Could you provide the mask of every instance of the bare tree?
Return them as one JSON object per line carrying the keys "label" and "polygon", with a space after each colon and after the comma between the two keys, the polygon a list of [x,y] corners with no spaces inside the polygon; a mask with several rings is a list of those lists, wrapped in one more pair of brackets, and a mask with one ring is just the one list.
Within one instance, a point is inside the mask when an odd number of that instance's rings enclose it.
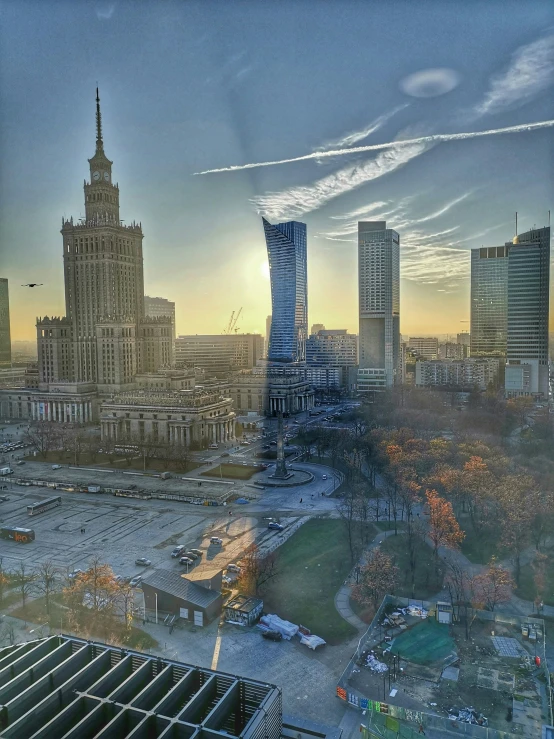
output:
{"label": "bare tree", "polygon": [[241,559],[241,571],[238,578],[242,590],[253,595],[258,595],[263,589],[266,584],[280,574],[277,563],[277,557],[275,553],[263,554],[260,552],[256,544],[251,544]]}
{"label": "bare tree", "polygon": [[58,447],[58,435],[56,427],[57,424],[45,421],[36,421],[31,423],[24,435],[24,442],[31,447],[44,459],[49,452]]}
{"label": "bare tree", "polygon": [[59,568],[55,566],[51,560],[46,560],[38,565],[36,572],[36,589],[44,595],[47,615],[50,615],[50,600],[51,596],[58,588],[61,583],[61,574]]}
{"label": "bare tree", "polygon": [[17,590],[19,591],[21,597],[23,609],[25,608],[27,599],[33,590],[37,577],[36,572],[30,570],[25,562],[21,561],[14,573]]}

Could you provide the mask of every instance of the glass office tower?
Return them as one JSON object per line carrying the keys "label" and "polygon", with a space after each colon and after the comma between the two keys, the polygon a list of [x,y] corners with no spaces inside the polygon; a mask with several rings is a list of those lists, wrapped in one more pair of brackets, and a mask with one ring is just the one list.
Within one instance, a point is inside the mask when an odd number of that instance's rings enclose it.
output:
{"label": "glass office tower", "polygon": [[471,249],[471,303],[470,348],[471,357],[505,357],[507,338],[507,295],[508,273],[508,246]]}
{"label": "glass office tower", "polygon": [[307,231],[304,223],[294,221],[273,225],[262,217],[267,247],[270,272],[272,307],[272,316],[268,352],[268,360],[279,362],[305,362],[305,346],[307,335]]}

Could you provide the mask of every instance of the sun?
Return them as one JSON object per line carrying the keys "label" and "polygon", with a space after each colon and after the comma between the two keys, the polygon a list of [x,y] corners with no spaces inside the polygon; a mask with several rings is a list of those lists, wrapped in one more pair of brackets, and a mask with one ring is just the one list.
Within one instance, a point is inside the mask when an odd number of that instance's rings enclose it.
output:
{"label": "sun", "polygon": [[264,277],[269,280],[270,276],[269,265],[267,261],[263,261],[260,265],[260,271],[263,277]]}

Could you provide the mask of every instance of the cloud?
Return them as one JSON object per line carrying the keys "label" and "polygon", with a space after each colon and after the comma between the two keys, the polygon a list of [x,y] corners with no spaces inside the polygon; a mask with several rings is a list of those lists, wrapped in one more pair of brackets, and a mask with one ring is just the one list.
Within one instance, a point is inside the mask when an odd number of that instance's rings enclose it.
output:
{"label": "cloud", "polygon": [[401,278],[424,284],[433,284],[442,279],[459,280],[467,278],[470,270],[470,251],[466,249],[456,249],[451,247],[418,245],[408,246],[403,244],[401,255]]}
{"label": "cloud", "polygon": [[379,178],[400,168],[429,149],[431,145],[427,143],[416,143],[410,146],[401,146],[380,153],[376,158],[369,161],[344,168],[309,185],[289,188],[280,192],[271,192],[266,195],[254,198],[251,201],[259,212],[271,219],[294,218],[319,208],[329,201],[366,183]]}
{"label": "cloud", "polygon": [[390,201],[379,201],[346,213],[339,214],[329,217],[334,220],[347,220],[371,213],[372,211],[381,209],[385,206],[389,204]]}
{"label": "cloud", "polygon": [[482,102],[474,108],[477,115],[493,114],[523,104],[533,98],[552,83],[554,78],[554,34],[542,38],[517,49],[513,55],[509,68],[502,74],[498,75],[492,79],[490,88]]}
{"label": "cloud", "polygon": [[115,10],[116,4],[107,2],[98,2],[96,6],[96,15],[99,20],[110,20]]}
{"label": "cloud", "polygon": [[457,198],[446,204],[438,210],[426,216],[413,221],[413,223],[423,223],[434,219],[439,217],[449,211],[453,207],[464,200],[471,195],[473,191],[470,191]]}
{"label": "cloud", "polygon": [[527,132],[554,126],[554,119],[476,132],[465,132],[453,134],[437,134],[415,138],[377,144],[315,152],[291,158],[271,161],[251,163],[207,170],[194,173],[194,175],[202,175],[225,172],[239,171],[249,169],[272,166],[326,157],[354,154],[404,147],[409,147],[413,145],[426,144],[470,139],[501,134]]}
{"label": "cloud", "polygon": [[333,147],[351,146],[364,139],[379,129],[397,113],[409,106],[409,102],[397,107],[391,111],[378,117],[365,128],[355,132],[352,132],[338,139],[325,143],[318,149],[321,151]]}
{"label": "cloud", "polygon": [[445,68],[431,68],[416,72],[402,79],[399,84],[400,89],[405,93],[411,96],[419,98],[429,98],[439,96],[448,93],[458,86],[461,80],[461,75],[453,69]]}

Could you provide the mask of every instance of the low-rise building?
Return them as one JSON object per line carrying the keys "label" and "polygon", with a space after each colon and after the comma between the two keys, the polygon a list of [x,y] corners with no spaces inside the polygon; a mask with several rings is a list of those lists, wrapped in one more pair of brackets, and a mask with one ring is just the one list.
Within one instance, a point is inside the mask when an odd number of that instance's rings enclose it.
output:
{"label": "low-rise building", "polygon": [[217,389],[211,390],[196,388],[188,390],[158,390],[150,387],[116,395],[102,403],[100,413],[102,439],[110,442],[137,439],[142,441],[148,440],[154,443],[203,447],[208,444],[232,440],[235,434],[235,414],[232,409],[232,401]]}
{"label": "low-rise building", "polygon": [[234,371],[253,368],[264,355],[264,340],[261,334],[224,334],[222,335],[180,335],[175,342],[175,359],[177,367],[196,367],[204,369],[209,375],[226,375]]}
{"label": "low-rise building", "polygon": [[314,406],[314,391],[305,374],[305,368],[268,368],[258,368],[251,372],[242,372],[235,376],[231,382],[230,391],[234,407],[239,415],[255,410],[258,414],[273,416],[280,411],[286,414],[294,414],[308,410]]}
{"label": "low-rise building", "polygon": [[438,358],[438,337],[410,337],[407,343],[409,348],[418,354],[423,359],[434,360]]}
{"label": "low-rise building", "polygon": [[204,626],[220,615],[222,607],[222,596],[220,592],[191,581],[179,573],[167,570],[159,569],[147,575],[142,581],[141,586],[144,594],[145,610],[150,614],[161,613],[192,622],[197,626]]}
{"label": "low-rise building", "polygon": [[416,361],[415,385],[421,387],[440,387],[470,390],[474,388],[484,390],[492,383],[496,382],[499,370],[500,362],[499,358],[470,358],[460,361],[448,360]]}

